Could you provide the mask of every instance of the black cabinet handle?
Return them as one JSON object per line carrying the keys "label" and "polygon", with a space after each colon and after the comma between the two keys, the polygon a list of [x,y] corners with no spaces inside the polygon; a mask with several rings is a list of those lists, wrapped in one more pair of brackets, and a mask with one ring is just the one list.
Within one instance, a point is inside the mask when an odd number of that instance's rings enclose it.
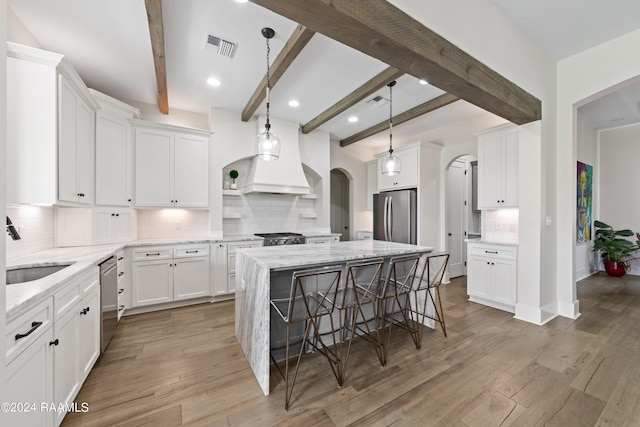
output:
{"label": "black cabinet handle", "polygon": [[118,257],[118,259],[116,260],[120,261],[124,259],[123,257]]}
{"label": "black cabinet handle", "polygon": [[119,288],[118,294],[122,294],[124,291],[124,290],[122,287],[120,290]]}
{"label": "black cabinet handle", "polygon": [[116,215],[114,214],[113,212],[111,215],[112,217]]}
{"label": "black cabinet handle", "polygon": [[498,254],[498,252],[496,251],[491,251],[485,250],[485,253]]}
{"label": "black cabinet handle", "polygon": [[129,202],[131,202],[133,200],[129,198],[129,199],[126,200]]}
{"label": "black cabinet handle", "polygon": [[118,276],[123,276],[125,273],[122,271],[118,273]]}
{"label": "black cabinet handle", "polygon": [[160,253],[146,253],[146,256],[160,256]]}
{"label": "black cabinet handle", "polygon": [[50,345],[55,345],[55,346],[59,345],[59,340],[57,339],[53,340],[55,341],[50,341],[49,345],[52,346]]}
{"label": "black cabinet handle", "polygon": [[120,305],[119,310],[119,311],[123,311],[125,307],[124,305]]}
{"label": "black cabinet handle", "polygon": [[192,253],[197,253],[200,251],[198,250],[187,250],[186,252],[187,254]]}
{"label": "black cabinet handle", "polygon": [[37,328],[41,326],[43,322],[39,322],[35,321],[31,323],[31,329],[25,333],[23,334],[17,334],[15,335],[15,339],[16,341],[23,338],[28,336],[34,332]]}

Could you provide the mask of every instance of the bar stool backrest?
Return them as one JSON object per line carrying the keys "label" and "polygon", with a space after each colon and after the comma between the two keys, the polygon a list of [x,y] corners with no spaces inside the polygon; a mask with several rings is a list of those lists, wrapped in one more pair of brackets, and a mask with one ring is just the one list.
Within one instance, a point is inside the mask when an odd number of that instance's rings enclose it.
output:
{"label": "bar stool backrest", "polygon": [[[344,298],[341,304],[342,307],[357,304],[355,303],[363,304],[374,300],[379,291],[380,281],[384,260],[383,258],[374,258],[374,259],[350,261],[345,265],[346,273],[344,288],[348,289],[350,287],[355,291],[355,295],[348,292],[343,292]],[[351,301],[346,299],[356,296],[357,300]]]}
{"label": "bar stool backrest", "polygon": [[426,283],[429,288],[437,288],[441,283],[448,263],[449,255],[450,254],[442,252],[443,253],[435,253],[427,255],[426,259],[425,280],[421,283]]}
{"label": "bar stool backrest", "polygon": [[393,292],[400,294],[407,293],[412,290],[415,282],[420,279],[416,277],[420,261],[420,254],[413,254],[415,255],[401,256],[391,258],[384,285],[381,296],[385,296]]}
{"label": "bar stool backrest", "polygon": [[299,322],[333,313],[339,284],[340,284],[342,272],[342,266],[329,266],[327,267],[315,268],[294,272],[292,277],[291,296],[290,296],[286,320],[291,323]]}

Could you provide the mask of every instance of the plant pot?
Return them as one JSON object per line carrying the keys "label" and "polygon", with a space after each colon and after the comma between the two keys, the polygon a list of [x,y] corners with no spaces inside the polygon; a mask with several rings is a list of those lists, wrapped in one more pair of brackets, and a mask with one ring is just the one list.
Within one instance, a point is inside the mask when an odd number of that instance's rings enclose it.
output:
{"label": "plant pot", "polygon": [[604,265],[605,267],[605,271],[611,276],[617,277],[621,277],[626,274],[626,270],[625,263],[617,261],[603,260]]}

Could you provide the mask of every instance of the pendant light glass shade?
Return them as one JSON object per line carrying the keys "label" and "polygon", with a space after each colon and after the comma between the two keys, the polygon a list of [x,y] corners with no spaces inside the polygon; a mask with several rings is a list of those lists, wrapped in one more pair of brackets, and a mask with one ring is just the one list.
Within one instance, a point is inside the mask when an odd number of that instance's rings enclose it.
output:
{"label": "pendant light glass shade", "polygon": [[256,143],[257,147],[257,155],[259,159],[267,161],[276,160],[280,157],[280,150],[281,144],[279,138],[269,130],[269,127],[265,126],[265,130],[261,133],[257,135],[257,139]]}
{"label": "pendant light glass shade", "polygon": [[279,138],[271,132],[271,128],[269,120],[270,98],[270,81],[269,77],[270,75],[269,52],[270,54],[269,40],[274,37],[275,33],[273,29],[266,27],[260,31],[266,40],[267,52],[266,58],[267,62],[266,85],[266,122],[264,131],[257,135],[256,145],[257,157],[262,160],[269,161],[278,159],[280,155],[280,150],[281,144]]}
{"label": "pendant light glass shade", "polygon": [[390,105],[389,112],[389,150],[387,155],[383,159],[381,165],[381,172],[382,174],[391,176],[399,174],[401,169],[401,164],[400,160],[397,156],[393,155],[392,138],[392,130],[393,126],[392,117],[392,88],[397,82],[393,81],[388,84],[390,92],[389,105]]}

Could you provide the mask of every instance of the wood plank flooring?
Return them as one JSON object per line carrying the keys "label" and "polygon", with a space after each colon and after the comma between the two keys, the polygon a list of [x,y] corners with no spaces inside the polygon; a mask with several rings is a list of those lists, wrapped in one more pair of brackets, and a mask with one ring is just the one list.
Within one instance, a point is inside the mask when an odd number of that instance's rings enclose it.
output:
{"label": "wood plank flooring", "polygon": [[380,367],[370,344],[360,339],[354,342],[345,386],[338,388],[325,360],[317,354],[304,357],[289,412],[284,411],[284,383],[273,369],[271,396],[264,397],[234,336],[234,302],[199,305],[123,318],[109,347],[94,368],[75,401],[89,403],[88,413],[69,413],[63,426],[391,426],[640,426],[640,277],[628,276],[616,280],[600,273],[577,284],[582,316],[575,321],[559,317],[542,327],[515,320],[510,314],[467,301],[465,278],[455,279],[442,289],[449,338],[445,338],[440,330],[426,330],[421,351],[416,350],[406,332],[395,328],[392,335],[393,346],[387,367]]}

